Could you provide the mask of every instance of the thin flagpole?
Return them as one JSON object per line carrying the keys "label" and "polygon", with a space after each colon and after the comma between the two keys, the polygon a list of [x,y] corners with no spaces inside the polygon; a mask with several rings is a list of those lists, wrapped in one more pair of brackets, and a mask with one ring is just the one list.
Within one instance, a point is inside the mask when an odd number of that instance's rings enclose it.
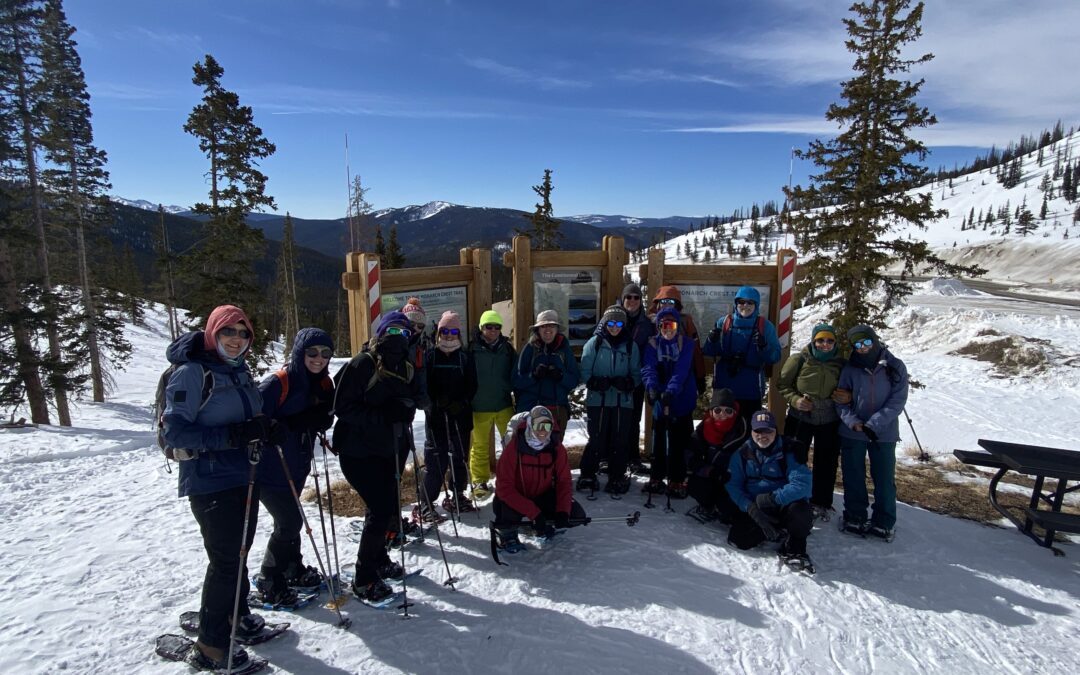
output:
{"label": "thin flagpole", "polygon": [[348,132],[345,132],[345,164],[347,180],[347,224],[349,232],[350,251],[357,251],[357,243],[355,239],[355,230],[353,221],[352,200],[352,191],[351,172],[349,158]]}
{"label": "thin flagpole", "polygon": [[[785,223],[783,227],[784,233],[784,248],[788,248],[788,232],[790,228],[791,214],[792,207],[790,199],[789,197],[787,200],[787,223]],[[790,195],[792,184],[793,165],[795,148],[793,145],[790,152],[789,163],[788,195]]]}

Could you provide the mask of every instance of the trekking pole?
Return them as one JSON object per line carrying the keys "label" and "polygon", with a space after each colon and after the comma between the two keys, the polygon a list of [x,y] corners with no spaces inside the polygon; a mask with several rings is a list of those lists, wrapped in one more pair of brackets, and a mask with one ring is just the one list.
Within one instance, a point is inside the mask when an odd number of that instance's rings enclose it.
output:
{"label": "trekking pole", "polygon": [[[404,526],[400,511],[401,499],[401,486],[400,463],[395,455],[394,463],[395,469],[395,480],[397,499],[396,519],[401,540],[400,552],[402,572],[402,589],[403,601],[399,608],[404,610],[403,619],[410,619],[408,609],[411,604],[408,600],[407,593],[407,575],[405,571],[405,537]],[[396,440],[401,438],[400,434],[395,434]]]}
{"label": "trekking pole", "polygon": [[338,548],[334,515],[333,496],[328,466],[327,451],[336,455],[336,453],[326,438],[325,433],[321,432],[319,434],[321,444],[324,450],[323,455],[323,466],[327,489],[327,498],[334,557],[335,568],[340,582],[341,568],[338,553]]}
{"label": "trekking pole", "polygon": [[923,462],[928,462],[931,458],[922,447],[915,430],[911,418],[906,411],[906,407],[902,409],[902,410],[912,432],[920,452],[918,459]]}
{"label": "trekking pole", "polygon": [[640,511],[636,511],[624,517],[602,517],[592,518],[588,517],[568,520],[571,526],[594,524],[595,523],[624,523],[628,526],[632,527],[638,523],[640,519]]}
{"label": "trekking pole", "polygon": [[232,672],[236,635],[239,618],[239,609],[241,589],[248,551],[247,540],[250,522],[250,515],[253,498],[253,494],[258,465],[261,459],[261,449],[257,442],[249,444],[247,449],[249,465],[248,485],[244,508],[243,531],[239,557],[240,558],[235,587],[234,602],[227,663],[227,672]]}
{"label": "trekking pole", "polygon": [[[304,526],[305,530],[315,554],[320,570],[328,582],[328,587],[333,595],[335,587],[329,575],[316,545],[313,533],[304,510],[282,448],[280,445],[275,445],[282,467]],[[337,627],[347,629],[351,624],[351,620],[343,616],[336,602],[336,594],[334,597],[333,608],[337,614],[339,621]]]}
{"label": "trekking pole", "polygon": [[[465,455],[465,448],[459,426],[455,418],[454,423],[455,436],[458,442],[458,448],[461,450],[463,462],[466,472],[466,479],[471,491],[471,473],[469,468],[469,464]],[[480,515],[475,503],[470,494],[468,501],[472,508],[478,519],[480,519]],[[455,494],[457,484],[452,456],[450,460],[451,468],[451,477],[455,486]],[[457,505],[460,515],[460,495],[457,495]]]}
{"label": "trekking pole", "polygon": [[[324,515],[317,462],[313,454],[312,459],[312,473],[315,484],[316,496],[319,507],[319,513],[321,532],[324,543],[324,551],[326,552],[328,565],[330,561],[330,547]],[[331,568],[331,575],[328,579],[328,589],[332,597],[331,603],[337,603],[339,598],[336,587],[337,579],[335,578],[336,574]]]}
{"label": "trekking pole", "polygon": [[[433,524],[442,557],[447,573],[447,578],[443,585],[449,585],[453,590],[457,590],[453,583],[458,580],[453,577],[450,570],[440,532],[438,526],[437,518],[433,518]],[[414,468],[418,466],[416,452],[414,437],[413,437],[411,425],[407,425],[411,450],[414,464]],[[423,494],[427,501],[430,511],[434,517],[436,516],[431,502],[425,491]],[[421,517],[420,529],[423,534],[423,522]],[[420,498],[421,493],[418,489],[418,501]]]}

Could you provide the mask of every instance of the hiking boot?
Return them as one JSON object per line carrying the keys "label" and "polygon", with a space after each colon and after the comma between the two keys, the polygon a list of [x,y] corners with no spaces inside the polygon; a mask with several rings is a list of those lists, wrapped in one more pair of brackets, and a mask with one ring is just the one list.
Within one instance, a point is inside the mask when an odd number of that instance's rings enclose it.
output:
{"label": "hiking boot", "polygon": [[387,561],[387,562],[379,566],[377,570],[378,575],[382,579],[401,580],[405,574],[404,568],[398,563],[391,561]]}
{"label": "hiking boot", "polygon": [[525,546],[519,539],[517,529],[495,530],[498,550],[509,554],[513,554],[521,552],[525,550]]}
{"label": "hiking boot", "polygon": [[266,624],[265,620],[262,616],[255,614],[250,614],[240,617],[236,630],[237,637],[243,639],[253,637],[261,633]]}
{"label": "hiking boot", "polygon": [[271,606],[285,606],[295,604],[298,600],[297,592],[281,579],[275,581],[272,577],[261,574],[256,575],[255,584],[255,596],[258,601]]}
{"label": "hiking boot", "polygon": [[492,495],[493,491],[487,482],[483,482],[472,487],[471,494],[472,498],[476,500],[484,500]]}
{"label": "hiking boot", "polygon": [[667,489],[667,495],[674,499],[684,499],[688,496],[687,484],[684,480],[683,482],[670,482]]}
{"label": "hiking boot", "polygon": [[442,523],[446,521],[446,517],[432,510],[426,505],[418,505],[413,508],[412,515],[412,522],[418,525],[428,525]]}
{"label": "hiking boot", "polygon": [[386,536],[386,545],[387,549],[398,549],[405,543],[407,543],[407,539],[403,537],[400,531],[387,531]]}
{"label": "hiking boot", "polygon": [[580,476],[576,483],[576,490],[582,492],[588,492],[597,490],[599,487],[599,480],[594,476]]}
{"label": "hiking boot", "polygon": [[610,494],[619,495],[627,493],[630,486],[630,478],[624,475],[609,477],[606,485],[604,491]]}
{"label": "hiking boot", "polygon": [[637,459],[629,463],[628,467],[629,473],[635,476],[648,476],[650,468]]}
{"label": "hiking boot", "polygon": [[832,506],[827,506],[812,504],[812,511],[814,520],[817,520],[823,522],[829,522],[836,511]]}
{"label": "hiking boot", "polygon": [[865,537],[869,529],[869,523],[866,521],[862,521],[848,520],[847,515],[842,515],[839,521],[839,531]]}
{"label": "hiking boot", "polygon": [[361,601],[375,603],[380,602],[394,595],[393,589],[380,579],[367,584],[359,584],[354,580],[351,586],[353,594]]}
{"label": "hiking boot", "polygon": [[894,537],[894,529],[875,525],[871,525],[866,531],[866,534],[883,540],[886,542],[891,542]]}
{"label": "hiking boot", "polygon": [[324,580],[323,576],[318,570],[311,566],[300,566],[292,565],[286,572],[285,578],[289,586],[296,588],[315,588],[320,586]]}
{"label": "hiking boot", "polygon": [[718,511],[714,508],[707,508],[697,505],[689,510],[686,515],[694,519],[703,524],[715,521],[719,518]]}
{"label": "hiking boot", "polygon": [[[224,657],[220,660],[216,660],[204,654],[198,646],[193,643],[190,650],[184,660],[190,666],[198,671],[209,671],[223,673],[228,673],[228,656],[227,651],[223,649]],[[238,647],[233,653],[233,671],[240,671],[248,666],[249,657],[247,651]]]}
{"label": "hiking boot", "polygon": [[[443,509],[450,513],[470,513],[478,510],[467,497],[463,495],[459,495],[455,497],[451,496],[446,497],[442,503]],[[460,510],[457,508],[460,504]]]}
{"label": "hiking boot", "polygon": [[642,491],[647,493],[658,494],[663,494],[667,491],[667,487],[665,483],[662,479],[652,479],[643,487]]}

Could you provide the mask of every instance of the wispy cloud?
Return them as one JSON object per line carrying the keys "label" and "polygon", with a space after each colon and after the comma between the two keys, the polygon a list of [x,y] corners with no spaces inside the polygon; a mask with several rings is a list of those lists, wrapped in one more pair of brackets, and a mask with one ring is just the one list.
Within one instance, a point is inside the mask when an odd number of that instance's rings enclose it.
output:
{"label": "wispy cloud", "polygon": [[586,81],[559,77],[532,72],[522,68],[501,63],[487,57],[463,57],[464,63],[472,68],[493,74],[509,81],[536,85],[543,89],[582,89],[591,87],[591,83]]}
{"label": "wispy cloud", "polygon": [[130,101],[136,101],[159,100],[169,98],[177,94],[176,90],[172,90],[150,87],[144,87],[125,83],[107,82],[91,82],[90,87],[92,95],[95,99],[103,98]]}
{"label": "wispy cloud", "polygon": [[177,50],[203,52],[201,36],[195,34],[152,30],[141,26],[132,26],[114,32],[114,37],[119,40],[126,41],[133,41],[148,45],[153,48],[165,50]]}
{"label": "wispy cloud", "polygon": [[738,88],[740,83],[725,79],[702,74],[688,73],[679,73],[664,69],[656,68],[638,68],[621,72],[616,75],[616,79],[623,81],[636,83],[657,82],[703,83],[727,87]]}
{"label": "wispy cloud", "polygon": [[242,99],[250,97],[253,106],[272,115],[349,115],[414,119],[483,119],[504,118],[509,116],[489,109],[472,110],[467,106],[446,105],[436,101],[403,98],[376,94],[358,93],[354,90],[309,87],[300,85],[283,84],[246,88],[241,92]]}
{"label": "wispy cloud", "polygon": [[667,132],[680,133],[738,134],[747,133],[773,133],[807,135],[829,135],[837,133],[837,126],[821,117],[793,116],[762,116],[761,118],[712,126],[680,127],[663,130]]}

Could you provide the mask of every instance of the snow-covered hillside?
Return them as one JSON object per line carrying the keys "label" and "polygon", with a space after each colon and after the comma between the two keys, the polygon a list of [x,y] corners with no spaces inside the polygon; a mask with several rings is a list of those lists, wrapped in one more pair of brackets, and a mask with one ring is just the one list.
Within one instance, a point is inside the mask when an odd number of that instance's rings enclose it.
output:
{"label": "snow-covered hillside", "polygon": [[[1078,203],[1069,203],[1062,195],[1062,162],[1076,163],[1080,155],[1080,130],[1042,149],[1022,156],[1020,183],[1010,188],[1004,187],[994,174],[995,169],[986,169],[949,180],[932,183],[913,192],[931,194],[935,208],[948,210],[945,216],[929,223],[926,231],[906,225],[896,230],[897,236],[926,240],[945,260],[967,264],[977,264],[987,269],[987,279],[1041,288],[1051,285],[1064,285],[1080,290],[1080,264],[1076,263],[1080,250],[1080,223],[1073,222]],[[680,235],[664,242],[668,262],[690,263],[685,246],[698,250],[700,262],[705,250],[704,237],[712,234],[711,229]],[[1014,215],[1017,208],[1024,206],[1035,216],[1036,229],[1027,236],[1017,231]],[[747,242],[750,231],[750,220],[725,225],[727,235],[735,226],[737,246]],[[1008,210],[1013,221],[1007,234],[1001,217],[984,229],[986,213],[1003,211]],[[792,246],[791,238],[773,234],[772,250],[784,245]],[[720,246],[719,264],[735,262],[728,257]],[[1040,218],[1044,196],[1048,193],[1046,217]],[[1043,190],[1047,177],[1052,190]],[[762,255],[752,255],[750,261],[761,260]],[[960,229],[973,218],[975,225]],[[765,257],[771,262],[776,258],[771,254]]]}
{"label": "snow-covered hillside", "polygon": [[[349,602],[342,609],[354,620],[347,632],[334,627],[335,614],[318,606],[271,618],[294,622],[287,635],[253,649],[281,673],[609,673],[644,672],[897,673],[1065,672],[1071,669],[1080,632],[1080,546],[1064,543],[1062,559],[1009,529],[992,528],[900,505],[897,539],[891,544],[848,537],[829,526],[816,530],[808,543],[820,571],[812,578],[780,570],[770,547],[743,554],[724,544],[725,531],[682,516],[691,502],[675,502],[676,513],[642,509],[643,498],[634,489],[622,501],[581,502],[593,516],[620,516],[641,509],[639,525],[597,524],[569,531],[552,547],[515,556],[510,567],[496,567],[489,556],[486,524],[491,508],[465,518],[455,539],[447,526],[442,533],[457,591],[443,585],[447,575],[434,539],[407,547],[406,566],[423,570],[410,589],[412,620]],[[0,430],[0,551],[4,572],[0,598],[6,617],[0,639],[0,673],[188,673],[183,664],[165,664],[153,654],[153,639],[162,632],[177,632],[177,615],[197,607],[205,559],[195,521],[153,444],[149,407],[168,341],[163,312],[151,310],[146,327],[128,327],[135,351],[109,403],[78,405],[74,426]],[[884,337],[926,388],[912,393],[909,408],[924,446],[940,459],[954,447],[971,447],[983,436],[1075,447],[1080,406],[1080,311],[986,297],[952,281],[926,283],[893,318]],[[1003,378],[992,364],[949,353],[992,336],[1037,334],[1041,341],[1022,345],[1053,356],[1041,365],[1032,358]],[[798,311],[795,342],[807,340],[813,309]],[[263,513],[252,558],[260,560],[271,522]],[[341,562],[353,561],[356,547],[340,536],[349,525],[338,521]],[[570,443],[583,442],[581,424],[575,423]],[[413,427],[420,442],[424,425],[419,418]],[[318,536],[317,510],[307,507]],[[912,443],[905,425],[903,446]],[[315,560],[305,541],[307,562]]]}

